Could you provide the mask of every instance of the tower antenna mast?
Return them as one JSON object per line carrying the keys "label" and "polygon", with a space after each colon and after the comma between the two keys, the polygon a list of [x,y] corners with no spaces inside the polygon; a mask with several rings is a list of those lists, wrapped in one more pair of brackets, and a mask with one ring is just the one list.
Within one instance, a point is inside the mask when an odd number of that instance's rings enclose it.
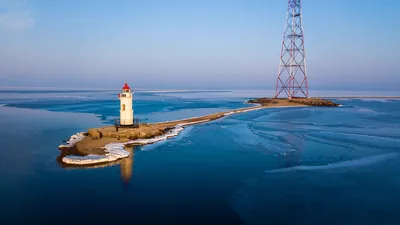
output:
{"label": "tower antenna mast", "polygon": [[309,97],[308,92],[308,81],[306,65],[306,58],[304,44],[304,35],[303,28],[302,9],[301,0],[289,0],[288,3],[287,15],[285,28],[282,45],[278,75],[276,86],[275,98],[277,98],[281,95],[284,95],[290,99],[294,97]]}

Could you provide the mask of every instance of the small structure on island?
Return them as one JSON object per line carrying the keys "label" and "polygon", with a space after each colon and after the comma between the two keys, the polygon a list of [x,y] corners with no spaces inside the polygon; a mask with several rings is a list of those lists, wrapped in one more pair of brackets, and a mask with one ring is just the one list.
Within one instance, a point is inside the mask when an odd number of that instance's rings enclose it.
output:
{"label": "small structure on island", "polygon": [[120,94],[118,94],[118,96],[120,100],[120,120],[118,125],[123,126],[133,126],[134,124],[133,111],[132,105],[133,101],[133,93],[127,83],[125,83]]}

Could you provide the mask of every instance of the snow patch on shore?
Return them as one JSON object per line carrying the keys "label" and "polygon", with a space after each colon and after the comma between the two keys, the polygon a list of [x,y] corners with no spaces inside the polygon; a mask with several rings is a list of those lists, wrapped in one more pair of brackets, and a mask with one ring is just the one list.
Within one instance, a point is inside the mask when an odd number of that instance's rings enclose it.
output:
{"label": "snow patch on shore", "polygon": [[184,130],[184,126],[192,125],[200,123],[202,123],[210,121],[211,120],[200,120],[202,121],[191,122],[178,124],[172,129],[165,133],[165,134],[148,139],[138,139],[130,141],[125,144],[145,145],[150,144],[151,144],[169,139],[169,138],[177,136],[180,132]]}
{"label": "snow patch on shore", "polygon": [[130,144],[141,145],[151,144],[157,142],[162,141],[167,139],[178,135],[184,128],[179,126],[176,126],[176,127],[170,130],[163,135],[157,136],[153,138],[147,139],[138,139],[127,142],[126,144]]}
{"label": "snow patch on shore", "polygon": [[[142,145],[140,148],[141,151],[151,151],[160,147],[170,142],[171,141],[159,141],[161,142],[154,143],[150,145]],[[178,136],[171,138],[174,142],[179,141],[186,137],[191,131],[194,128],[190,126],[189,127],[185,127],[185,129],[181,132],[180,132]]]}
{"label": "snow patch on shore", "polygon": [[202,123],[208,122],[211,120],[207,119],[205,120],[198,121],[183,123],[177,124],[176,128],[177,127],[182,127],[186,126],[191,125]]}
{"label": "snow patch on shore", "polygon": [[225,113],[224,116],[228,116],[236,113],[234,112],[227,112],[229,113]]}
{"label": "snow patch on shore", "polygon": [[75,146],[76,144],[77,143],[85,138],[85,134],[84,132],[80,132],[80,133],[75,134],[71,136],[68,140],[65,145],[59,145],[59,148],[70,148]]}
{"label": "snow patch on shore", "polygon": [[229,116],[235,114],[246,112],[253,111],[257,110],[264,109],[264,107],[257,107],[255,108],[245,109],[241,110],[233,111],[225,113],[224,116]]}
{"label": "snow patch on shore", "polygon": [[129,152],[124,150],[124,144],[118,143],[110,143],[112,144],[107,144],[104,148],[107,153],[104,155],[97,155],[91,154],[84,156],[70,155],[63,158],[62,160],[64,163],[78,165],[84,165],[100,163],[109,162],[115,161],[122,158],[128,157],[130,154]]}

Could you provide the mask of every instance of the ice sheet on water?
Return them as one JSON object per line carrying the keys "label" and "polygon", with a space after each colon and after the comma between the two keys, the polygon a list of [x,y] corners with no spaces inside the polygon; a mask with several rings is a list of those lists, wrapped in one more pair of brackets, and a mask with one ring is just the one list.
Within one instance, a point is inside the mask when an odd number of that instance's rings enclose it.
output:
{"label": "ice sheet on water", "polygon": [[357,113],[370,114],[384,114],[384,113],[379,112],[370,108],[362,107],[359,107],[355,108],[355,110]]}
{"label": "ice sheet on water", "polygon": [[360,100],[366,102],[389,102],[387,101],[391,98],[360,98],[356,100]]}
{"label": "ice sheet on water", "polygon": [[259,131],[249,126],[249,124],[245,124],[241,123],[243,124],[227,125],[225,129],[229,130],[234,136],[233,140],[239,144],[243,146],[247,146],[252,147],[261,151],[265,153],[281,153],[293,151],[296,148],[291,144],[283,141],[276,136],[272,133],[268,136],[263,134]]}
{"label": "ice sheet on water", "polygon": [[378,163],[389,159],[394,158],[399,156],[399,154],[395,153],[386,153],[388,154],[384,154],[367,157],[364,158],[338,162],[334,163],[330,163],[325,165],[311,166],[303,165],[285,168],[269,170],[265,171],[267,173],[274,173],[285,172],[303,170],[303,171],[316,170],[323,170],[341,168],[364,166]]}

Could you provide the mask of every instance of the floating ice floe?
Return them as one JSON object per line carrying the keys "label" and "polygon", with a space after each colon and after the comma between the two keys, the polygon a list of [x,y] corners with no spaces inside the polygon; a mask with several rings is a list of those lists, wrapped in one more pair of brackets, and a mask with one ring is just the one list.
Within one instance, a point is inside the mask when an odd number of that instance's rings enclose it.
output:
{"label": "floating ice floe", "polygon": [[80,133],[75,134],[70,137],[66,143],[68,144],[64,145],[59,145],[59,148],[70,148],[75,146],[76,144],[77,143],[85,138],[85,134],[84,132],[80,132]]}

